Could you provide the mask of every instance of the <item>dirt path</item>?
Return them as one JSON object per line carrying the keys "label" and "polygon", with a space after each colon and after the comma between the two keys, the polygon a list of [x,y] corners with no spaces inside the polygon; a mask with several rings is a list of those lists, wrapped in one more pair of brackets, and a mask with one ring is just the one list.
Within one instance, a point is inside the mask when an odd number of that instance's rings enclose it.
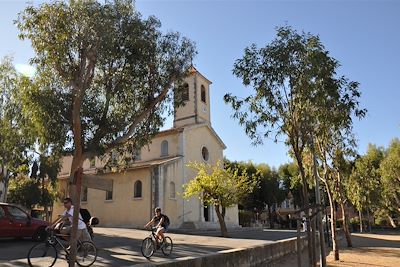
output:
{"label": "dirt path", "polygon": [[[375,233],[369,234],[368,233],[362,234],[353,233],[352,236],[353,248],[347,248],[345,239],[343,238],[339,241],[340,247],[340,261],[334,261],[332,253],[327,256],[327,266],[332,267],[400,267],[400,231],[380,231]],[[295,254],[293,256],[273,265],[279,267],[297,267],[297,259]],[[308,258],[305,250],[302,256],[302,266],[307,266]]]}
{"label": "dirt path", "polygon": [[353,248],[349,248],[345,247],[345,240],[341,240],[342,249],[340,252],[340,261],[334,261],[331,252],[327,259],[328,266],[336,267],[337,266],[344,267],[366,266],[370,267],[375,266],[384,267],[396,267],[400,266],[400,232],[383,232],[375,234],[352,234]]}

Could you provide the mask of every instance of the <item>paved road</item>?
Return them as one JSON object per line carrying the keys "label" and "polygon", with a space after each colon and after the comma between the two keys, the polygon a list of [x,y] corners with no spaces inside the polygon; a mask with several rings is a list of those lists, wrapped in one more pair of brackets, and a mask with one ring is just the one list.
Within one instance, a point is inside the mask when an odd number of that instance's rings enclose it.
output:
{"label": "paved road", "polygon": [[[185,257],[198,257],[234,248],[244,248],[273,242],[277,240],[284,239],[296,236],[296,232],[288,230],[244,229],[230,232],[231,238],[223,238],[219,237],[220,233],[213,231],[195,231],[190,234],[176,231],[168,234],[173,240],[174,246],[172,256],[166,257],[160,252],[156,252],[151,259],[152,262],[159,263]],[[143,263],[150,262],[142,256],[140,250],[141,242],[149,233],[148,231],[120,228],[95,228],[95,243],[99,250],[98,257],[95,266],[131,266]],[[28,239],[26,240],[0,240],[0,266],[27,266],[27,262],[26,257],[29,250],[35,243]],[[68,266],[64,259],[59,259],[55,266]]]}

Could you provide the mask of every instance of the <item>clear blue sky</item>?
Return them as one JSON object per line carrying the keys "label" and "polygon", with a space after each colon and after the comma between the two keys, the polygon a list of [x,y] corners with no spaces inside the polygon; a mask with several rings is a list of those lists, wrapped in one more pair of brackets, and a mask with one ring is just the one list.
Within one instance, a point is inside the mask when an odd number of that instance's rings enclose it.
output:
{"label": "clear blue sky", "polygon": [[[365,153],[368,143],[387,147],[392,139],[400,136],[400,19],[400,1],[393,0],[357,1],[277,1],[244,1],[210,1],[201,0],[161,1],[145,0],[136,2],[137,9],[146,17],[153,14],[161,20],[163,31],[178,31],[195,42],[199,52],[194,61],[196,68],[211,81],[211,107],[212,125],[227,146],[225,156],[231,160],[251,160],[256,163],[266,163],[277,168],[280,164],[290,161],[283,139],[277,143],[267,140],[264,145],[256,147],[251,146],[251,142],[237,122],[231,119],[232,109],[223,102],[223,95],[229,91],[238,96],[249,92],[232,73],[233,62],[242,56],[244,48],[252,43],[263,46],[275,39],[275,27],[287,24],[300,31],[304,31],[319,35],[326,49],[342,64],[338,74],[344,74],[351,80],[360,82],[360,88],[362,92],[361,106],[368,109],[368,114],[364,120],[354,122],[354,131],[359,141],[359,153]],[[17,30],[12,21],[25,5],[25,1],[0,1],[0,14],[1,20],[0,35],[2,39],[0,46],[0,57],[13,52],[15,63],[26,64],[33,53],[28,42],[18,41]]]}

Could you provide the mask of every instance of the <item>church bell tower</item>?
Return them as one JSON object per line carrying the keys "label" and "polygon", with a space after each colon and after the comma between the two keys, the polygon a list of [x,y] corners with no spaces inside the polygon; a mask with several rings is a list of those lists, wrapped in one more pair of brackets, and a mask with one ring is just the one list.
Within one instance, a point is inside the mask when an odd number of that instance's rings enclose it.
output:
{"label": "church bell tower", "polygon": [[209,96],[211,82],[193,67],[191,67],[189,76],[183,81],[183,87],[182,91],[181,96],[185,104],[175,109],[174,114],[174,120],[173,124],[174,128],[181,127],[187,125],[202,123],[207,122],[205,123],[211,124],[210,111],[210,94]]}

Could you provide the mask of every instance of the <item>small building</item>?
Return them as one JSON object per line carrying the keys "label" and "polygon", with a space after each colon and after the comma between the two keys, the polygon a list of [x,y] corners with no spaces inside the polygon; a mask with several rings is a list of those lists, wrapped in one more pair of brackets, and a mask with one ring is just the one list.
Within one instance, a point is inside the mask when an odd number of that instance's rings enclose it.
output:
{"label": "small building", "polygon": [[[193,161],[215,164],[219,160],[223,160],[223,151],[226,147],[221,139],[211,126],[210,93],[211,82],[193,67],[191,73],[185,80],[183,85],[186,90],[182,96],[186,103],[185,105],[177,108],[174,113],[173,128],[158,133],[149,145],[144,147],[131,157],[129,167],[123,172],[114,172],[110,170],[104,169],[105,163],[98,158],[83,162],[84,174],[107,180],[108,186],[106,191],[97,184],[84,183],[81,195],[81,206],[88,209],[92,215],[98,217],[102,226],[129,227],[142,227],[154,214],[154,207],[161,207],[163,213],[169,216],[173,228],[219,228],[217,216],[213,207],[204,206],[198,198],[193,198],[186,200],[182,199],[183,185],[196,176],[195,172],[186,165]],[[61,189],[66,196],[68,191],[67,185],[70,174],[70,168],[72,161],[72,157],[65,157],[58,177]],[[225,216],[227,227],[238,227],[238,207],[228,208]],[[57,203],[54,208],[57,215],[63,211],[62,203]]]}

